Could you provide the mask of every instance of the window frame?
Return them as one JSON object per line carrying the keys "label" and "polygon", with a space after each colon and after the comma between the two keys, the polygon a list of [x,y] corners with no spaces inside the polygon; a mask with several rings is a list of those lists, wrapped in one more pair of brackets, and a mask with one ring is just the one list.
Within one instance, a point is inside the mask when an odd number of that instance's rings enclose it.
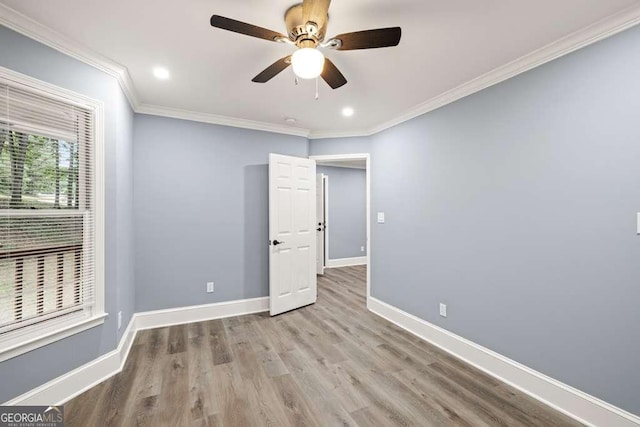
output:
{"label": "window frame", "polygon": [[105,310],[105,272],[104,259],[105,237],[105,169],[104,136],[104,103],[73,91],[50,84],[4,67],[0,66],[0,83],[29,91],[38,95],[60,101],[89,110],[93,119],[94,145],[93,171],[94,175],[92,196],[93,202],[95,227],[94,231],[95,277],[95,302],[91,307],[90,314],[85,311],[47,320],[12,331],[6,332],[5,336],[0,338],[0,362],[36,349],[102,324],[108,315]]}

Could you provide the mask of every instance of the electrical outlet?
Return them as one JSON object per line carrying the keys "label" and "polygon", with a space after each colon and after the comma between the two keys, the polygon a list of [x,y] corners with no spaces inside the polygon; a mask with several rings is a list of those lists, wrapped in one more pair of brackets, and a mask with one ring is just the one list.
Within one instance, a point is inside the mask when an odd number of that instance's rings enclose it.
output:
{"label": "electrical outlet", "polygon": [[207,282],[207,293],[213,293],[214,291],[214,282]]}
{"label": "electrical outlet", "polygon": [[118,330],[120,330],[122,326],[122,311],[119,311],[117,317],[117,324]]}
{"label": "electrical outlet", "polygon": [[440,303],[439,308],[439,312],[440,316],[445,317],[446,319],[447,315],[447,305],[442,303]]}
{"label": "electrical outlet", "polygon": [[361,250],[360,248],[361,252],[363,252],[365,251],[365,247],[363,246],[361,246]]}

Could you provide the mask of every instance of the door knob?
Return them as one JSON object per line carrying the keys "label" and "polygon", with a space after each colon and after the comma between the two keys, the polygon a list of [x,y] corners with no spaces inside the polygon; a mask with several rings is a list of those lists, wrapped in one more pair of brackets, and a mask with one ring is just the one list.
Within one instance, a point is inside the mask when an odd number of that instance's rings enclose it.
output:
{"label": "door knob", "polygon": [[322,231],[322,229],[320,226],[318,229],[317,227],[317,231],[320,231],[318,232]]}
{"label": "door knob", "polygon": [[283,241],[273,240],[273,245],[276,246],[284,243]]}

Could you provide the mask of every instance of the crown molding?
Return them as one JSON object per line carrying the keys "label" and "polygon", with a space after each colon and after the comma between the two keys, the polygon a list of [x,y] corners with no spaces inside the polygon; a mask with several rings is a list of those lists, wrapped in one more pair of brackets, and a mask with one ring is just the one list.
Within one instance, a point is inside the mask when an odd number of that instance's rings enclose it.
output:
{"label": "crown molding", "polygon": [[127,68],[74,41],[1,3],[0,5],[0,24],[98,69],[112,76],[118,81],[133,110],[137,113],[161,116],[241,128],[299,136],[314,139],[361,137],[370,136],[432,111],[568,54],[630,28],[640,23],[640,6],[635,5],[566,36],[543,47],[413,107],[393,118],[369,129],[356,129],[349,131],[316,131],[264,122],[141,103]]}
{"label": "crown molding", "polygon": [[65,54],[97,69],[115,78],[120,85],[131,106],[135,110],[139,103],[137,93],[127,69],[123,66],[74,41],[5,5],[0,3],[0,24]]}
{"label": "crown molding", "polygon": [[213,114],[160,106],[147,104],[140,104],[136,110],[137,113],[158,116],[187,120],[193,121],[234,127],[276,133],[303,137],[307,138],[310,131],[306,129],[251,120]]}
{"label": "crown molding", "polygon": [[308,137],[310,139],[332,139],[339,138],[362,137],[372,136],[375,132],[370,129],[359,129],[361,130],[343,131],[310,131]]}
{"label": "crown molding", "polygon": [[376,134],[404,122],[437,109],[535,68],[597,42],[619,33],[640,23],[640,6],[634,5],[584,28],[574,32],[545,46],[484,74],[438,96],[419,104],[400,115],[369,130],[365,136]]}

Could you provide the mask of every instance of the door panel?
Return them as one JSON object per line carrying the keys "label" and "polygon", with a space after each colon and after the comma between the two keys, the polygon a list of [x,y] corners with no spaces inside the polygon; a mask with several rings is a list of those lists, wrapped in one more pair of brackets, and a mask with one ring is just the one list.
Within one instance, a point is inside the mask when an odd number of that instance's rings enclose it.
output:
{"label": "door panel", "polygon": [[315,161],[308,159],[273,154],[269,156],[269,217],[270,251],[270,314],[274,315],[310,304],[315,303],[317,296],[316,271],[316,239],[315,222],[316,204]]}

